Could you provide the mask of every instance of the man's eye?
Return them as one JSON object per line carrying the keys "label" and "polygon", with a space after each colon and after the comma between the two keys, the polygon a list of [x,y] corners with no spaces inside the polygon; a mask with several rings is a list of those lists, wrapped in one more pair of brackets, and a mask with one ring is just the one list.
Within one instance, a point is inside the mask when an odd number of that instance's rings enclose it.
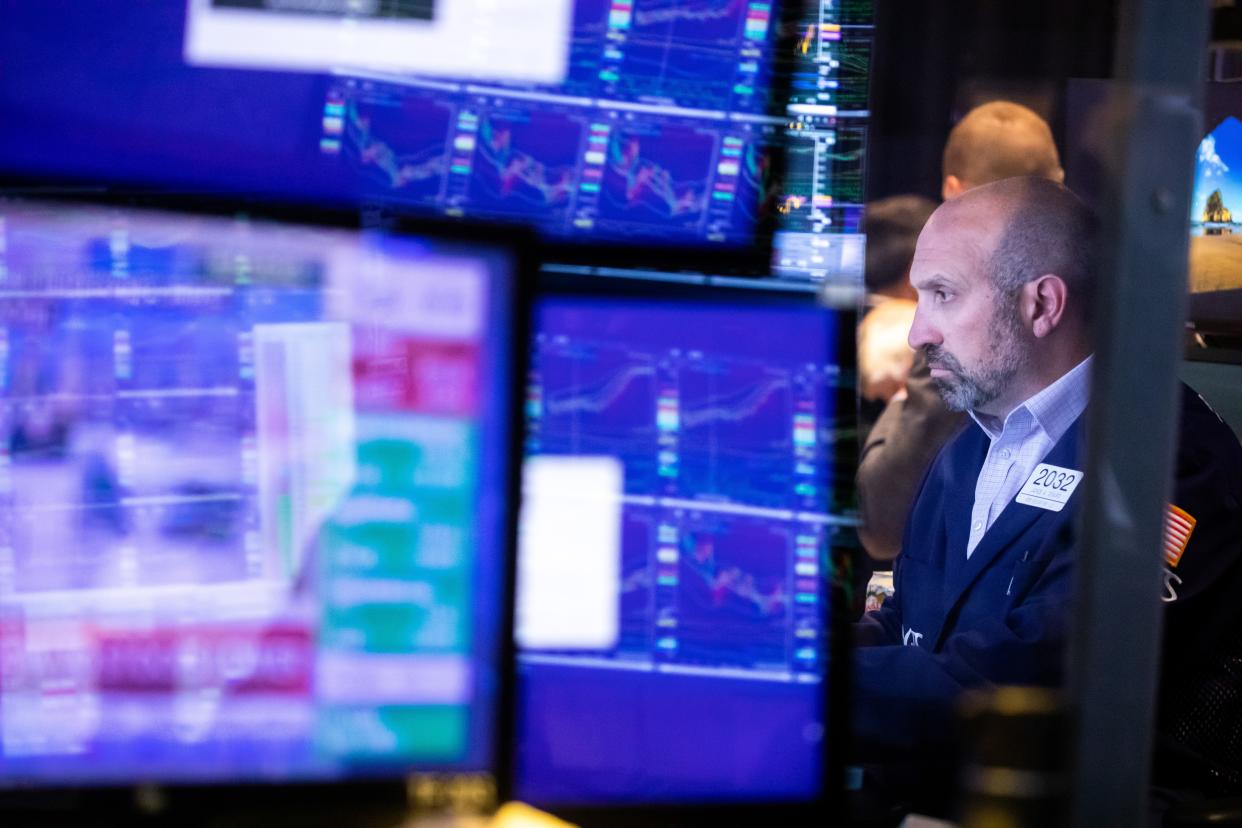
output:
{"label": "man's eye", "polygon": [[948,300],[949,296],[946,290],[940,289],[934,290],[934,297],[937,302],[944,302]]}

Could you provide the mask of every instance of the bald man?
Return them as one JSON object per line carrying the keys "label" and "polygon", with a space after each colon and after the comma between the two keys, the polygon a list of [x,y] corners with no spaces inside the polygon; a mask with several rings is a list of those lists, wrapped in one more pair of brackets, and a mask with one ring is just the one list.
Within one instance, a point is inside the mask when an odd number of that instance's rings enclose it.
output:
{"label": "bald man", "polygon": [[[972,422],[937,456],[917,496],[895,567],[895,593],[879,611],[867,614],[857,626],[855,727],[871,758],[911,757],[934,752],[950,741],[954,704],[963,690],[997,684],[1056,685],[1061,681],[1075,555],[1074,520],[1083,473],[1083,417],[1089,389],[1094,262],[1093,221],[1086,207],[1065,188],[1042,178],[1007,179],[972,190],[938,208],[919,238],[909,280],[919,296],[908,344],[926,357],[934,386],[950,409],[966,412]],[[1197,395],[1184,388],[1176,493],[1169,510],[1170,544],[1167,548],[1165,675],[1197,675],[1200,690],[1228,672],[1233,625],[1242,621],[1242,507],[1242,445]],[[1193,688],[1184,688],[1177,705],[1161,707],[1161,735],[1176,742],[1180,764],[1202,774],[1215,759],[1210,746],[1188,743],[1176,725],[1177,716],[1203,715]]]}
{"label": "bald man", "polygon": [[[856,480],[861,520],[859,536],[872,560],[891,561],[899,552],[903,532],[920,481],[940,448],[966,424],[964,416],[945,407],[935,390],[924,357],[916,356],[898,394],[887,404],[862,446]],[[1061,184],[1065,177],[1049,125],[1031,109],[1009,101],[993,101],[972,109],[951,131],[944,153],[942,194],[947,202],[976,187],[1012,177],[1033,175]]]}
{"label": "bald man", "polygon": [[974,187],[1012,177],[1036,176],[1060,183],[1064,182],[1064,174],[1051,130],[1047,122],[1031,109],[1013,102],[999,100],[983,104],[971,110],[951,131],[943,153],[942,197],[947,201]]}

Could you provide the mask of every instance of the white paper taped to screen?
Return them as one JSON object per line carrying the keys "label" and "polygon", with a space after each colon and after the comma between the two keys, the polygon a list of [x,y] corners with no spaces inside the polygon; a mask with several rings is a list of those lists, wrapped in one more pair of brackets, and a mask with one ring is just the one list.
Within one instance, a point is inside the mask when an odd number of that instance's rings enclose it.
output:
{"label": "white paper taped to screen", "polygon": [[457,78],[478,81],[560,83],[566,75],[572,11],[570,0],[270,0],[189,0],[185,45],[186,61],[199,65],[326,72],[335,70],[362,69]]}
{"label": "white paper taped to screen", "polygon": [[530,649],[569,649],[606,650],[615,647],[618,635],[623,466],[616,457],[541,456],[527,459],[524,466],[519,558],[516,635],[520,647]]}

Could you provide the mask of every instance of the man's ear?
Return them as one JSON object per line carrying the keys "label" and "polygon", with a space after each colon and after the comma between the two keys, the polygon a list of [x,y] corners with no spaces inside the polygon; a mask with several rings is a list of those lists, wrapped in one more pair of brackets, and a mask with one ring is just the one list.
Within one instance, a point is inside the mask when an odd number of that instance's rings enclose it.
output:
{"label": "man's ear", "polygon": [[942,198],[945,202],[951,200],[964,192],[966,188],[963,183],[957,176],[951,175],[945,175],[942,184]]}
{"label": "man's ear", "polygon": [[1046,337],[1060,325],[1067,311],[1068,287],[1062,278],[1054,274],[1045,274],[1022,286],[1021,309],[1023,318],[1028,328],[1036,338]]}

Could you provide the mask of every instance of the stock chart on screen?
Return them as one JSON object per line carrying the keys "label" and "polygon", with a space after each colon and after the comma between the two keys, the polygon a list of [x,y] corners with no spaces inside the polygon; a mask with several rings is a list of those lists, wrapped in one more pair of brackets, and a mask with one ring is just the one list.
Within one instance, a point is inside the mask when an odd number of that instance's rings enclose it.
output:
{"label": "stock chart on screen", "polygon": [[612,252],[678,248],[699,252],[755,252],[777,230],[774,268],[779,275],[805,279],[860,278],[862,255],[859,235],[872,25],[871,0],[572,0],[565,78],[559,83],[511,82],[342,66],[325,73],[206,66],[186,62],[187,4],[115,4],[105,0],[52,0],[12,5],[1,28],[0,108],[13,128],[0,131],[0,173],[43,181],[50,178],[332,204],[380,203],[423,213],[530,223],[578,262],[592,255],[593,245],[612,243]]}
{"label": "stock chart on screen", "polygon": [[[540,300],[527,399],[527,455],[539,458],[613,458],[623,470],[620,501],[615,638],[604,648],[572,650],[526,646],[521,657],[524,702],[519,719],[519,792],[537,802],[621,802],[814,796],[818,790],[830,550],[844,531],[848,476],[836,447],[853,405],[852,382],[840,362],[844,321],[803,293],[775,301],[749,289],[706,291],[702,299],[556,296]],[[535,544],[555,537],[523,535],[522,556]],[[770,771],[775,760],[783,770],[776,778]]]}
{"label": "stock chart on screen", "polygon": [[861,285],[864,254],[860,226],[865,195],[863,178],[869,110],[869,79],[874,30],[873,0],[810,0],[793,48],[786,140],[786,170],[782,193],[776,206],[778,217],[773,269],[780,276]]}
{"label": "stock chart on screen", "polygon": [[506,463],[511,260],[501,247],[464,249],[423,237],[384,236],[330,228],[105,208],[8,204],[0,212],[0,731],[0,786],[97,783],[338,779],[430,768],[489,769],[493,754],[503,581]]}
{"label": "stock chart on screen", "polygon": [[763,181],[767,156],[785,121],[773,113],[770,99],[779,4],[770,0],[576,0],[568,76],[557,86],[457,84],[397,76],[343,77],[331,85],[325,99],[321,151],[362,172],[370,198],[426,205],[452,214],[532,221],[550,236],[572,240],[646,238],[673,244],[746,244],[755,237],[767,193]]}
{"label": "stock chart on screen", "polygon": [[[343,78],[328,94],[321,147],[362,170],[374,196],[441,207],[451,213],[532,220],[554,237],[745,243],[763,225],[777,226],[774,268],[780,276],[860,282],[862,263],[861,219],[873,17],[870,0],[759,2],[743,0],[576,0],[569,75],[558,87],[450,86],[407,78]],[[789,105],[771,99],[774,77],[788,72]],[[784,182],[775,180],[771,155],[782,145],[786,156]]]}
{"label": "stock chart on screen", "polygon": [[[0,78],[0,107],[18,128],[0,133],[0,172],[38,178],[54,176],[136,186],[350,205],[378,203],[433,214],[531,223],[550,239],[569,244],[640,240],[662,248],[754,249],[770,164],[765,157],[785,126],[784,112],[771,101],[778,34],[787,13],[775,0],[573,0],[565,77],[558,83],[422,74],[342,61],[319,73],[186,62],[187,4],[118,5],[104,0],[54,1],[9,9],[0,39],[7,66]],[[317,9],[353,9],[353,4],[301,4],[262,4],[254,14],[275,26],[306,17],[319,24]],[[198,0],[189,7],[240,14],[249,10]],[[492,36],[498,47],[522,33],[501,30]],[[349,32],[368,21],[348,19],[331,24]],[[496,29],[497,6],[485,22]]]}

